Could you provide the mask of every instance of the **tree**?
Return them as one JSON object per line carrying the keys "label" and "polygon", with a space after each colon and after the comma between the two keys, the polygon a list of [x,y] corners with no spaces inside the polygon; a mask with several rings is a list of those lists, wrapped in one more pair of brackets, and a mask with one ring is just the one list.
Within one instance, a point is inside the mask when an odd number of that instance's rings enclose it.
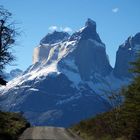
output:
{"label": "tree", "polygon": [[138,59],[134,62],[132,63],[133,67],[131,71],[135,74],[135,77],[133,81],[128,87],[125,93],[125,101],[123,107],[124,116],[127,126],[127,128],[129,128],[127,133],[130,135],[132,140],[139,140],[140,138],[140,55],[139,53]]}
{"label": "tree", "polygon": [[1,72],[4,68],[6,64],[8,64],[14,60],[14,56],[12,54],[9,50],[13,45],[15,42],[15,38],[17,35],[18,34],[15,28],[14,23],[15,22],[10,22],[12,14],[5,9],[1,6],[0,7],[0,70]]}
{"label": "tree", "polygon": [[[14,57],[10,51],[10,48],[14,45],[15,41],[15,39],[18,34],[15,28],[14,24],[15,23],[11,21],[11,18],[12,14],[7,10],[2,7],[4,6],[0,6],[0,71],[2,74],[2,71],[5,67],[6,65],[11,63],[14,59]],[[3,80],[3,79],[0,75],[1,79],[0,84],[4,85],[3,84],[1,81]]]}
{"label": "tree", "polygon": [[1,76],[0,78],[0,85],[6,85],[7,81],[5,81]]}

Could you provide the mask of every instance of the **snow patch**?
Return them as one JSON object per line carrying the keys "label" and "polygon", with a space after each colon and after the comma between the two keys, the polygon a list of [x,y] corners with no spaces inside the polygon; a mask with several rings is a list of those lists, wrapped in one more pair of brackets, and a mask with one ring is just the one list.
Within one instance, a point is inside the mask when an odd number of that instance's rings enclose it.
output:
{"label": "snow patch", "polygon": [[110,76],[103,77],[101,76],[97,78],[98,82],[96,82],[90,81],[86,82],[92,90],[93,90],[99,95],[103,97],[104,97],[103,95],[107,92],[109,92],[117,90],[123,87],[124,86],[128,85],[131,81],[131,80],[126,78],[124,79],[119,79],[112,74],[108,75]]}
{"label": "snow patch", "polygon": [[69,97],[69,98],[62,100],[60,100],[55,104],[58,105],[64,104],[69,102],[80,98],[81,96],[81,94],[77,94],[77,95]]}
{"label": "snow patch", "polygon": [[33,88],[29,88],[29,90],[34,91],[40,91],[37,89]]}

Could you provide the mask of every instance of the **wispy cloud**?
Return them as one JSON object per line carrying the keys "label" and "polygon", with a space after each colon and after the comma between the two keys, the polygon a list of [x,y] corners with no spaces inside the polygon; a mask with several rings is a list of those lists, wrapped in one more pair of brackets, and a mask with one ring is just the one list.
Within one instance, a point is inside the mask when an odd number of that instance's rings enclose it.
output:
{"label": "wispy cloud", "polygon": [[61,27],[60,26],[60,30],[66,32],[72,32],[72,29],[69,27],[63,27],[65,28]]}
{"label": "wispy cloud", "polygon": [[70,32],[74,31],[69,27],[62,27],[54,26],[50,26],[48,29],[51,31],[57,31],[55,30],[59,31]]}
{"label": "wispy cloud", "polygon": [[51,26],[50,25],[49,30],[52,31],[58,30],[58,27],[56,26]]}
{"label": "wispy cloud", "polygon": [[119,10],[119,8],[115,7],[117,8],[113,8],[112,11],[113,13],[117,13]]}

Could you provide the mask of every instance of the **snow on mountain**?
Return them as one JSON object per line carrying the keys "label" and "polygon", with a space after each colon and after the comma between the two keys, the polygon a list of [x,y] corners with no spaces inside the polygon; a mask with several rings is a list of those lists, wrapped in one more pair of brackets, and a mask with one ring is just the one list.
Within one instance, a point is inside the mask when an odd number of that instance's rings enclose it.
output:
{"label": "snow on mountain", "polygon": [[[117,89],[124,85],[128,84],[131,78],[125,76],[122,78],[117,77],[115,72],[111,66],[107,57],[105,44],[101,40],[96,30],[96,23],[89,18],[86,22],[84,27],[70,36],[66,33],[62,32],[54,32],[45,36],[40,42],[40,44],[34,49],[33,58],[33,64],[20,76],[16,78],[9,82],[5,88],[3,86],[0,90],[1,93],[0,98],[0,105],[4,110],[17,111],[22,111],[32,124],[37,125],[50,125],[67,127],[81,120],[92,116],[104,111],[110,110],[110,106],[105,97],[101,96],[103,90],[109,91],[112,89]],[[135,38],[135,42],[138,42],[140,40]]]}

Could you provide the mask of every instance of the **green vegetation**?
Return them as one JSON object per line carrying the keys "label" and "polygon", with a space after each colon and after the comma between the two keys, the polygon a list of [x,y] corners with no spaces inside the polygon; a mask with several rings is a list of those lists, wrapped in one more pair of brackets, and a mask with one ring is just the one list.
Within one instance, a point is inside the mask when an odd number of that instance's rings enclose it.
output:
{"label": "green vegetation", "polygon": [[28,127],[31,125],[27,122],[27,121],[22,115],[18,113],[4,112],[0,112],[0,140],[14,140],[18,139],[19,135]]}
{"label": "green vegetation", "polygon": [[123,104],[120,105],[115,107],[115,108],[108,112],[98,115],[95,117],[88,120],[82,121],[78,124],[72,127],[73,132],[74,131],[86,140],[140,140],[140,56],[139,58],[136,62],[132,63],[134,66],[135,67],[131,70],[134,74],[135,72],[135,77],[132,83],[127,87],[121,91],[121,93],[124,97],[124,101]]}

